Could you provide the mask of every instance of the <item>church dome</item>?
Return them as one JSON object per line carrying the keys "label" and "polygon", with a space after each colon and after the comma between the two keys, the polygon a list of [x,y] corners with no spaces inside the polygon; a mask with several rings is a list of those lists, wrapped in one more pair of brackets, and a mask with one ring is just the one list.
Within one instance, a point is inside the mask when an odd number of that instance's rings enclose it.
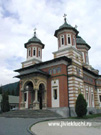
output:
{"label": "church dome", "polygon": [[32,38],[27,41],[30,42],[35,42],[42,43],[41,40],[36,37],[32,37]]}
{"label": "church dome", "polygon": [[71,30],[70,29],[76,32],[77,35],[79,33],[76,28],[71,26],[71,25],[67,23],[66,18],[63,20],[65,21],[64,24],[59,27],[60,28],[56,30],[54,36],[58,37],[57,36],[57,33],[62,30],[66,29],[69,30],[67,29]]}
{"label": "church dome", "polygon": [[86,45],[90,50],[90,47],[83,38],[77,35],[76,40],[77,45]]}
{"label": "church dome", "polygon": [[66,28],[74,28],[65,21],[64,24],[59,27],[59,29]]}
{"label": "church dome", "polygon": [[27,48],[27,45],[31,43],[37,43],[41,45],[43,49],[45,45],[41,42],[41,40],[36,37],[36,32],[34,32],[34,36],[30,39],[29,39],[27,43],[23,44],[25,45],[25,48]]}

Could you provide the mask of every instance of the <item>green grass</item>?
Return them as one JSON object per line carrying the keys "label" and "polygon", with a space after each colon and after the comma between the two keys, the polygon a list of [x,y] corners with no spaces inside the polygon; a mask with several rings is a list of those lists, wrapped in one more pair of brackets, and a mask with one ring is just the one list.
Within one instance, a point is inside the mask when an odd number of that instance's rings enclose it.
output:
{"label": "green grass", "polygon": [[101,117],[101,114],[90,114],[92,115],[87,115],[83,117],[69,117],[69,119],[88,119],[92,118]]}

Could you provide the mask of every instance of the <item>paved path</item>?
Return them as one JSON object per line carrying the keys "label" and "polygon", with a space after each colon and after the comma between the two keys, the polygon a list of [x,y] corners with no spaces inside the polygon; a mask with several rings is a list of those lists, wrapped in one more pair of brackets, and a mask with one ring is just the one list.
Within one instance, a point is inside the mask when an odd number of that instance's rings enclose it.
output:
{"label": "paved path", "polygon": [[35,121],[37,121],[35,119],[31,119],[17,118],[6,118],[0,117],[0,135],[29,135],[29,134],[26,129],[27,129],[28,126]]}
{"label": "paved path", "polygon": [[[27,130],[29,126],[39,121],[41,121],[47,119],[52,119],[50,118],[41,118],[37,119],[33,118],[8,118],[0,117],[0,135],[30,135]],[[37,124],[34,126],[33,125],[34,129],[33,129],[35,133],[35,127],[36,126],[38,126],[36,129],[38,128],[38,134],[36,135],[42,135],[42,133],[44,133],[44,135],[54,135],[54,130],[53,130],[54,128],[55,127],[48,128],[50,127],[46,128],[48,127],[44,125],[45,124],[40,123],[38,124]],[[60,127],[58,131],[56,128],[55,130],[60,132],[58,135],[62,132],[62,134],[64,130],[65,132],[65,127],[61,128]],[[97,123],[99,122],[101,123],[101,118],[99,118],[90,120],[92,123],[92,121],[96,121]],[[94,135],[94,134],[94,132],[92,132],[93,130],[91,131],[92,133],[92,135]],[[97,134],[99,132],[96,132],[96,134],[95,135],[98,135],[100,134]],[[101,124],[99,125],[101,131]],[[39,131],[41,131],[41,134],[39,134]],[[65,119],[66,122],[68,119]],[[47,134],[46,133],[45,129],[46,131],[47,129]],[[53,132],[53,134],[48,134],[51,133],[52,133]],[[42,124],[41,126],[39,124],[40,124]],[[59,131],[61,129],[63,130]],[[74,121],[73,119],[72,121]],[[51,132],[50,130],[51,128]],[[42,132],[43,130],[44,132]],[[76,132],[75,130],[74,132]],[[56,133],[55,135],[57,135]]]}
{"label": "paved path", "polygon": [[[27,130],[30,125],[38,121],[43,120],[42,118],[38,119],[30,118],[8,118],[0,117],[0,135],[30,135]],[[48,118],[43,118],[46,119],[50,119]]]}
{"label": "paved path", "polygon": [[[77,120],[71,119],[71,120],[69,119],[50,121],[41,122],[32,126],[31,130],[34,131],[32,132],[36,134],[34,135],[75,135],[73,134],[78,135],[100,135],[101,133],[101,118],[97,118],[95,119],[83,120],[79,120],[75,119]],[[62,128],[61,126],[61,123],[65,122],[63,123],[72,122],[70,121],[74,122],[75,121],[77,123],[82,121],[83,123],[85,120],[86,125],[88,121],[90,123],[92,124],[92,126],[68,126],[64,125]],[[53,126],[49,126],[49,123],[60,123],[60,125],[57,126],[57,124],[55,126],[51,125]]]}

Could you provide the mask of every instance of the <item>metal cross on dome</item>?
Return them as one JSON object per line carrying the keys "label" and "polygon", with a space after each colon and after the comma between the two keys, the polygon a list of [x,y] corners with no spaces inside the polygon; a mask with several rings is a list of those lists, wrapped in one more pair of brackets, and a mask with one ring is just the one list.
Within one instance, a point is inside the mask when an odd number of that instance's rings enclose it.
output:
{"label": "metal cross on dome", "polygon": [[38,29],[34,28],[34,37],[36,37],[36,30]]}
{"label": "metal cross on dome", "polygon": [[76,24],[75,26],[76,30],[78,26]]}
{"label": "metal cross on dome", "polygon": [[65,23],[66,22],[66,18],[67,14],[63,14],[65,15],[63,16],[64,18]]}

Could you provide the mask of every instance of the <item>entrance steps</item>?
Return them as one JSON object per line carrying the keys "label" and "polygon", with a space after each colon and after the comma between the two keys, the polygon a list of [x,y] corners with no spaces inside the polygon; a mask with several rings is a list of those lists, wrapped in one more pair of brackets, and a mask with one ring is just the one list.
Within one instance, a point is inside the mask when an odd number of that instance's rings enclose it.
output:
{"label": "entrance steps", "polygon": [[46,109],[47,110],[21,110],[11,111],[0,114],[0,117],[17,118],[59,118],[63,116],[60,116],[60,115],[56,113]]}

